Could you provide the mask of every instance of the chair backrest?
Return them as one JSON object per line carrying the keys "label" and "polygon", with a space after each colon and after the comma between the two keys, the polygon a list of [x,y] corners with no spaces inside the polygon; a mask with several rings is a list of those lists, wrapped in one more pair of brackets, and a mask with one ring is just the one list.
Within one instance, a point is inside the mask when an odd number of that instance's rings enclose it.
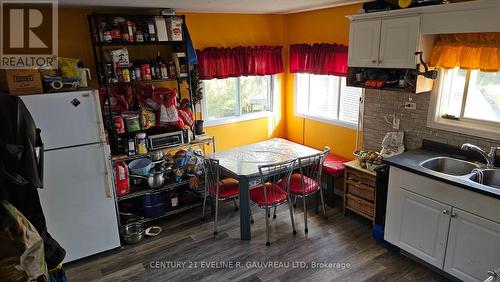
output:
{"label": "chair backrest", "polygon": [[288,187],[290,182],[290,178],[293,172],[294,167],[296,160],[289,161],[271,164],[262,165],[258,166],[260,176],[261,184],[263,185],[265,201],[267,206],[268,199],[272,197],[272,193],[277,192],[273,189],[268,189],[270,184],[275,184],[281,187],[286,191],[288,191]]}
{"label": "chair backrest", "polygon": [[[329,147],[325,147],[325,148],[322,152],[307,156],[298,158],[299,169],[301,174],[302,182],[302,191],[305,192],[305,187],[313,183],[307,183],[314,181],[320,186],[321,180],[321,175],[323,167],[323,164],[330,149]],[[307,175],[307,178],[303,177]]]}
{"label": "chair backrest", "polygon": [[205,184],[207,188],[211,193],[212,192],[212,188],[217,195],[219,192],[220,168],[219,164],[219,160],[206,157],[203,157],[205,176]]}

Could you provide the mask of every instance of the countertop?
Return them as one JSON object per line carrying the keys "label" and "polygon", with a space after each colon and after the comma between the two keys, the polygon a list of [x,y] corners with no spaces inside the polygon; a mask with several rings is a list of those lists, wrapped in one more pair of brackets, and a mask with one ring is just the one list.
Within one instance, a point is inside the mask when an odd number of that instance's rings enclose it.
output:
{"label": "countertop", "polygon": [[376,172],[371,170],[365,169],[367,168],[362,168],[357,160],[353,160],[346,163],[344,163],[344,166],[361,171],[361,172],[374,176],[376,176]]}
{"label": "countertop", "polygon": [[465,189],[500,199],[500,190],[476,183],[468,179],[471,175],[463,176],[454,176],[436,172],[426,168],[421,167],[419,164],[423,161],[430,158],[442,156],[455,157],[448,154],[436,152],[430,150],[418,149],[419,150],[408,151],[396,156],[390,157],[384,160],[384,163],[411,172],[440,181]]}

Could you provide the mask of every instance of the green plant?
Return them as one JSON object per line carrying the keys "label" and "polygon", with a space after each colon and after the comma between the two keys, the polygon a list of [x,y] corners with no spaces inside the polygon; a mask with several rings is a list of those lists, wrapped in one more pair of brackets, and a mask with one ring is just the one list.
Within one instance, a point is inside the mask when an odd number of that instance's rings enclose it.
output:
{"label": "green plant", "polygon": [[200,78],[199,73],[195,65],[190,72],[191,80],[191,89],[192,101],[195,112],[196,112],[196,105],[200,103],[203,98],[202,83],[201,79]]}

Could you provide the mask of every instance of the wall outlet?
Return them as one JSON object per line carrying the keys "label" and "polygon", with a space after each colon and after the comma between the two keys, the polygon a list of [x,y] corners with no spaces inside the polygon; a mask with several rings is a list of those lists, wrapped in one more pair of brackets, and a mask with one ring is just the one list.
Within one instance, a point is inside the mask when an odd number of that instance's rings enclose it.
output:
{"label": "wall outlet", "polygon": [[394,115],[393,124],[393,129],[398,130],[399,130],[400,124],[400,118],[398,118],[395,116]]}
{"label": "wall outlet", "polygon": [[404,107],[406,108],[404,109],[412,110],[416,110],[416,103],[412,102],[405,102]]}

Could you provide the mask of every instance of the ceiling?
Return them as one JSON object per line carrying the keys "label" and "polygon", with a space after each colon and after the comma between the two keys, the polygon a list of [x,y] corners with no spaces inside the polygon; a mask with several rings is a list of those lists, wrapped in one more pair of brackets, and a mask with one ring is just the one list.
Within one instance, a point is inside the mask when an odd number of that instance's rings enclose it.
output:
{"label": "ceiling", "polygon": [[201,12],[245,13],[254,13],[258,14],[275,13],[288,13],[304,11],[358,3],[369,1],[367,0],[146,0],[142,1],[136,0],[88,0],[84,1],[80,0],[59,0],[59,5],[88,6],[102,6],[121,7],[125,8],[130,7],[157,8],[173,8],[178,11]]}

